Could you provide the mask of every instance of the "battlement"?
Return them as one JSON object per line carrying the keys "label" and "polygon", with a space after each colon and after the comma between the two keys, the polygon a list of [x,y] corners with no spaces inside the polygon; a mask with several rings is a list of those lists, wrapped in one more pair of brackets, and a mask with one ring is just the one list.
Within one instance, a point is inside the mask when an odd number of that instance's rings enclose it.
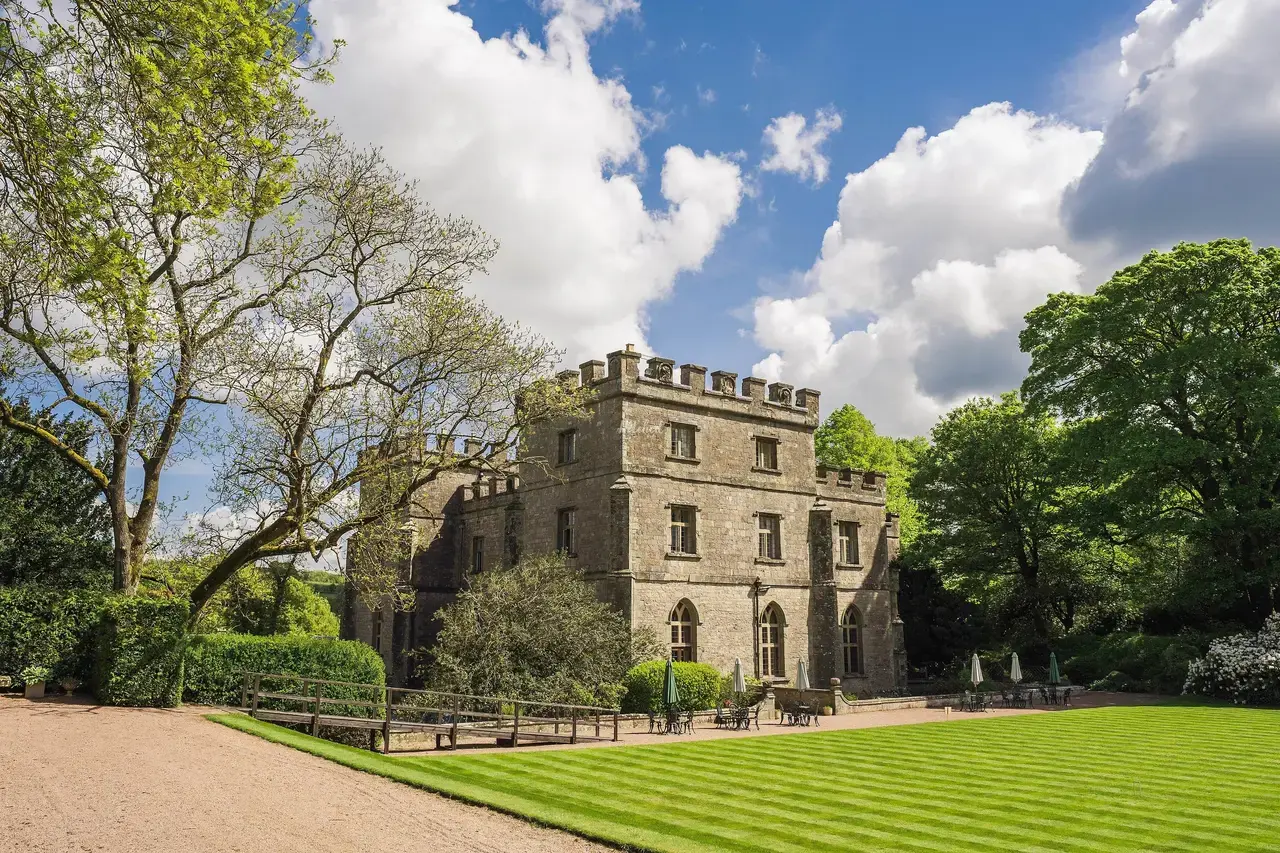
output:
{"label": "battlement", "polygon": [[883,497],[886,489],[886,473],[847,468],[834,468],[820,463],[816,468],[816,483],[820,489],[840,490],[845,489],[852,493]]}
{"label": "battlement", "polygon": [[478,475],[474,481],[459,488],[464,511],[508,504],[516,499],[520,488],[519,475],[509,474],[505,476],[490,475],[486,478]]}
{"label": "battlement", "polygon": [[793,385],[754,377],[743,378],[739,386],[738,374],[726,371],[709,371],[706,367],[690,363],[677,366],[673,360],[657,356],[645,358],[629,343],[625,349],[609,353],[604,361],[595,360],[583,362],[577,371],[568,370],[557,373],[557,380],[569,388],[591,388],[599,398],[625,393],[675,400],[684,395],[701,406],[726,409],[795,422],[817,424],[820,392],[807,388],[795,389]]}

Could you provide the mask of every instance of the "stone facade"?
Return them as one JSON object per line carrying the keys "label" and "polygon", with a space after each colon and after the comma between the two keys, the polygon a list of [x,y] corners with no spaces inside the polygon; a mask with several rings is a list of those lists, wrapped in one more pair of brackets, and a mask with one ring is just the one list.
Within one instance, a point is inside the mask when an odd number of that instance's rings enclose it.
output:
{"label": "stone facade", "polygon": [[[633,627],[648,626],[665,639],[682,640],[677,654],[729,671],[738,657],[746,669],[778,683],[793,681],[798,660],[806,660],[813,686],[824,687],[837,677],[846,691],[865,696],[904,685],[906,665],[891,562],[898,548],[897,517],[886,513],[884,474],[814,467],[814,433],[819,421],[818,392],[752,378],[716,371],[708,387],[706,368],[640,356],[629,347],[559,376],[560,381],[589,387],[594,395],[585,417],[541,424],[525,437],[529,459],[504,479],[453,471],[420,497],[414,515],[421,550],[413,558],[412,581],[418,592],[418,609],[407,617],[378,619],[359,604],[349,609],[349,635],[371,642],[375,621],[381,624],[380,646],[394,684],[408,676],[398,652],[432,643],[435,611],[454,597],[469,569],[496,570],[524,554],[559,551],[571,516],[569,557],[597,586],[598,594],[628,615]],[[671,624],[683,602],[689,628]]]}

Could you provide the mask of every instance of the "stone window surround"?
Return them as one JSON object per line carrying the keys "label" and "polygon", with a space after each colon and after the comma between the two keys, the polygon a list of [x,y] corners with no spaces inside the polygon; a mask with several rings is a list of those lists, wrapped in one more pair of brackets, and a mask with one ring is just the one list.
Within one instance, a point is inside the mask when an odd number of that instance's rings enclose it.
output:
{"label": "stone window surround", "polygon": [[[665,425],[665,455],[667,460],[687,464],[697,464],[701,463],[700,447],[701,443],[698,439],[698,434],[701,430],[700,425],[677,421],[667,421]],[[694,434],[694,454],[688,457],[676,455],[671,452],[672,444],[672,434],[675,427],[686,427],[692,429]]]}
{"label": "stone window surround", "polygon": [[675,551],[668,543],[667,557],[673,559],[689,559],[696,560],[701,558],[698,540],[698,517],[701,511],[697,505],[675,502],[665,503],[663,508],[668,510],[668,535],[676,523],[670,512],[676,509],[686,509],[692,511],[691,531],[692,551]]}
{"label": "stone window surround", "polygon": [[[557,438],[557,467],[577,463],[580,457],[577,446],[578,430],[574,428],[559,431]],[[570,450],[569,458],[564,458],[566,445],[565,440],[566,436],[572,436],[568,446]]]}
{"label": "stone window surround", "polygon": [[[780,435],[764,432],[756,432],[751,435],[754,455],[751,468],[753,472],[777,475],[782,473],[780,461],[782,442]],[[761,442],[771,442],[774,446],[773,452],[775,467],[766,467],[758,464],[760,453],[759,446]]]}
{"label": "stone window surround", "polygon": [[[861,560],[861,533],[862,523],[856,520],[844,519],[838,519],[833,522],[836,532],[834,539],[836,550],[836,555],[835,567],[847,569],[861,569],[865,567]],[[850,524],[854,525],[855,535],[853,542],[856,562],[842,562],[839,558],[839,551],[840,527],[844,524]]]}
{"label": "stone window surround", "polygon": [[[681,624],[689,626],[689,638],[687,643],[677,643],[673,642],[668,644],[669,650],[677,646],[688,648],[689,652],[688,662],[698,662],[698,638],[699,630],[703,624],[698,608],[686,597],[681,599],[672,607],[666,623],[669,629]],[[682,607],[689,622],[677,623],[673,618]],[[668,636],[672,633],[668,630]]]}
{"label": "stone window surround", "polygon": [[[841,657],[842,677],[865,677],[865,655],[863,621],[861,613],[855,603],[851,603],[843,610],[840,622],[841,636]],[[848,665],[850,649],[856,654],[855,669],[850,669]],[[849,642],[849,629],[853,630],[853,643]]]}
{"label": "stone window surround", "polygon": [[[577,542],[576,529],[576,506],[563,506],[556,509],[555,524],[556,522],[555,534],[556,550],[568,558],[577,558],[576,546]],[[563,534],[566,526],[570,532],[569,549],[563,548]],[[563,525],[567,513],[569,524]]]}
{"label": "stone window surround", "polygon": [[[755,521],[754,526],[756,534],[757,546],[754,560],[755,564],[776,565],[786,565],[786,559],[781,548],[784,536],[784,518],[781,513],[756,511],[751,515]],[[777,538],[775,551],[778,555],[777,557],[759,556],[759,538],[761,529],[759,520],[763,516],[777,518]]]}

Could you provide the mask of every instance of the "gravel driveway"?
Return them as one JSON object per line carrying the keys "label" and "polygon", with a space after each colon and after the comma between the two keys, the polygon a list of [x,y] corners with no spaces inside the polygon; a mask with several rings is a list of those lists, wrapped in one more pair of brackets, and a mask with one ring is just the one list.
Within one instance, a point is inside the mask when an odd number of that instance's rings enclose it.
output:
{"label": "gravel driveway", "polygon": [[606,851],[608,849],[558,831],[535,827],[522,821],[353,770],[202,719],[199,709],[158,710],[109,708],[61,699],[34,701],[0,697],[0,851],[100,851],[186,853],[217,851],[326,853],[332,851],[422,851],[426,853],[461,851]]}

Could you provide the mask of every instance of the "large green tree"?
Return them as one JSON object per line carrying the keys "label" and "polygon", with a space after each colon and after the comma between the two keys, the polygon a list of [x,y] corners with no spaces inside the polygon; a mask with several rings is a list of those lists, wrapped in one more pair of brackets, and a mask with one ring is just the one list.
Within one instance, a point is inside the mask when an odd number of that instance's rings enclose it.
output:
{"label": "large green tree", "polygon": [[[31,583],[56,587],[107,586],[111,573],[111,545],[109,517],[96,484],[80,470],[69,466],[46,442],[22,433],[0,430],[0,585]],[[87,454],[90,432],[84,423],[64,416],[44,422],[43,427],[82,454]],[[16,407],[22,417],[29,420],[34,414],[21,402]]]}
{"label": "large green tree", "polygon": [[932,429],[932,445],[920,456],[910,489],[929,523],[917,543],[920,556],[936,567],[944,580],[973,599],[991,606],[1003,624],[1043,642],[1075,627],[1084,612],[1109,601],[1116,586],[1110,580],[1116,568],[1113,549],[1098,546],[1082,534],[1074,516],[1082,494],[1065,478],[1061,464],[1063,429],[1049,416],[1028,412],[1016,394],[1007,393],[999,399],[977,398],[951,411]]}
{"label": "large green tree", "polygon": [[1254,249],[1246,240],[1219,240],[1203,245],[1184,243],[1167,252],[1153,252],[1118,273],[1091,295],[1057,294],[1029,314],[1021,342],[1033,360],[1023,390],[1030,403],[1070,423],[1063,451],[1082,477],[1097,487],[1090,503],[1098,527],[1117,541],[1184,537],[1197,551],[1193,562],[1202,605],[1259,623],[1277,606],[1280,587],[1280,249]]}
{"label": "large green tree", "polygon": [[[217,473],[211,496],[231,513],[233,523],[195,527],[201,554],[219,556],[191,589],[192,617],[245,566],[333,549],[359,530],[361,558],[348,564],[368,574],[356,588],[371,600],[395,593],[410,544],[402,523],[415,491],[460,461],[495,471],[506,463],[524,423],[575,409],[575,393],[546,380],[559,355],[547,342],[502,319],[465,294],[467,278],[483,272],[498,247],[474,223],[436,213],[376,151],[353,151],[315,120],[300,95],[301,81],[327,72],[305,63],[291,7],[272,0],[137,0],[33,4],[0,1],[0,224],[0,426],[42,441],[98,485],[111,519],[115,587],[136,591],[156,531],[165,472],[185,457],[207,458]],[[42,418],[70,410],[87,419],[103,465],[42,426]],[[463,461],[451,453],[454,437],[479,437],[482,448]],[[356,501],[356,488],[377,481],[374,498]],[[36,416],[24,417],[14,403],[29,398]]]}
{"label": "large green tree", "polygon": [[919,507],[908,491],[908,483],[918,457],[927,447],[927,439],[920,437],[900,439],[879,435],[871,421],[853,405],[845,404],[831,413],[815,433],[815,445],[818,461],[834,467],[879,471],[886,474],[886,498],[888,511],[899,514],[901,542],[905,548],[915,539],[922,525]]}

